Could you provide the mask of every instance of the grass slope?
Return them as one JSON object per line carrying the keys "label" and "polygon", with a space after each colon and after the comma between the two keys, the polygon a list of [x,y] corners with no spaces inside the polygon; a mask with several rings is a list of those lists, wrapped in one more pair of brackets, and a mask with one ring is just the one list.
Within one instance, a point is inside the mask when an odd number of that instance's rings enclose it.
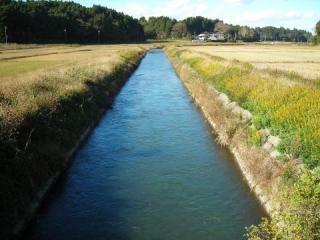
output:
{"label": "grass slope", "polygon": [[[320,89],[316,86],[310,86],[291,79],[285,79],[280,80],[275,76],[267,72],[263,73],[256,71],[252,64],[226,60],[220,57],[211,57],[193,50],[190,46],[188,50],[181,48],[172,48],[170,53],[176,55],[193,69],[206,81],[211,84],[219,90],[227,94],[232,100],[237,102],[243,107],[253,113],[253,123],[257,129],[267,128],[271,130],[274,135],[279,135],[282,140],[279,150],[291,157],[295,159],[301,159],[308,167],[313,168],[320,165],[320,111]],[[259,144],[259,136],[255,136],[257,139]]]}

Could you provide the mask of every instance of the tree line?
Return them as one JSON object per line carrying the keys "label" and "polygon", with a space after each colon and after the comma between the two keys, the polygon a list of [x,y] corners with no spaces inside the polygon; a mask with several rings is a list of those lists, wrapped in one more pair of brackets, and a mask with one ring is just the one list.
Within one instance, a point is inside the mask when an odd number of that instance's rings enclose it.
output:
{"label": "tree line", "polygon": [[73,2],[51,1],[26,1],[0,0],[0,38],[3,43],[7,37],[9,42],[26,43],[60,43],[67,42],[89,43],[126,42],[140,41],[144,40],[144,33],[143,28],[137,19],[132,18],[132,17],[108,8],[100,6],[95,6],[88,8]]}
{"label": "tree line", "polygon": [[195,17],[189,17],[181,21],[176,21],[178,20],[168,17],[161,16],[159,17],[150,17],[147,21],[145,17],[140,18],[139,22],[143,26],[146,38],[151,39],[159,39],[178,38],[176,39],[182,38],[186,38],[191,39],[193,35],[199,34],[203,32],[212,32],[216,24],[219,20],[217,19],[213,20],[199,16]]}
{"label": "tree line", "polygon": [[199,17],[190,17],[180,21],[167,17],[151,17],[147,20],[143,17],[139,20],[144,28],[146,38],[156,39],[175,38],[184,38],[191,39],[195,36],[203,32],[215,32],[224,34],[225,38],[230,41],[235,41],[239,40],[246,41],[280,41],[303,42],[309,41],[312,35],[311,33],[304,30],[293,29],[289,29],[281,27],[279,28],[270,26],[266,27],[258,27],[254,28],[246,26],[227,24],[220,20],[216,19],[214,20],[198,16]]}
{"label": "tree line", "polygon": [[[279,41],[306,42],[310,40],[312,36],[309,32],[303,30],[272,27],[258,27],[254,28],[246,26],[228,24],[218,19],[211,19],[199,16],[195,17],[190,17],[179,21],[173,18],[163,16],[137,19],[106,7],[94,5],[91,7],[85,7],[73,2],[53,1],[45,0],[41,1],[31,0],[24,1],[8,0],[0,0],[0,41],[5,43],[6,39],[10,42],[25,43],[98,43],[123,42],[133,42],[142,41],[146,39],[193,39],[195,35],[205,32],[211,32],[222,33],[228,41]],[[313,42],[320,42],[320,37],[313,37]]]}
{"label": "tree line", "polygon": [[318,45],[316,44],[320,44],[320,20],[319,20],[316,25],[316,26],[315,30],[316,34],[312,39],[313,44]]}

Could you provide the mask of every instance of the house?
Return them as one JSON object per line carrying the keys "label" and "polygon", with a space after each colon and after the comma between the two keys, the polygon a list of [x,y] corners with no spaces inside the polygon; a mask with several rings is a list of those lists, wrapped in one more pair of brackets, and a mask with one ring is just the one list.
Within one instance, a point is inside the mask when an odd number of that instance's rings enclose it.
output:
{"label": "house", "polygon": [[209,33],[205,33],[207,32],[203,33],[202,33],[197,36],[197,39],[201,41],[206,41],[208,39],[209,35]]}
{"label": "house", "polygon": [[208,38],[208,40],[213,41],[224,41],[225,39],[224,34],[220,33],[212,33],[214,34],[210,34]]}
{"label": "house", "polygon": [[211,33],[206,32],[199,34],[196,38],[197,40],[202,41],[224,41],[225,39],[224,34],[220,33]]}

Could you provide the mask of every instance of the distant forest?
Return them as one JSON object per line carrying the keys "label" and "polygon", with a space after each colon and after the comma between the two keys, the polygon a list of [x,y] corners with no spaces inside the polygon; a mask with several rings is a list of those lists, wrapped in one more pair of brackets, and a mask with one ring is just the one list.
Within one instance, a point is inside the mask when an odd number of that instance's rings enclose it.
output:
{"label": "distant forest", "polygon": [[312,35],[311,33],[304,30],[292,29],[294,30],[288,29],[282,27],[278,28],[270,26],[253,28],[246,26],[235,25],[227,24],[218,19],[213,20],[199,16],[197,17],[190,17],[180,21],[167,17],[151,17],[147,20],[143,17],[138,21],[143,25],[146,38],[166,39],[167,38],[192,38],[192,36],[197,35],[203,32],[212,32],[223,33],[226,39],[230,41],[242,40],[243,41],[280,41],[303,42],[309,41]]}
{"label": "distant forest", "polygon": [[312,34],[304,30],[271,27],[253,28],[245,26],[227,24],[220,20],[201,17],[190,17],[180,21],[167,17],[151,17],[147,19],[143,17],[138,20],[132,17],[108,8],[95,5],[91,7],[85,7],[73,2],[53,1],[26,1],[0,0],[0,41],[5,42],[7,37],[8,42],[27,43],[101,43],[124,42],[138,42],[147,39],[190,39],[203,32],[213,32],[222,33],[228,41],[281,41],[306,42],[311,39]]}
{"label": "distant forest", "polygon": [[132,17],[108,8],[100,6],[95,6],[88,8],[72,2],[52,1],[26,1],[0,0],[0,38],[4,43],[5,39],[5,26],[9,42],[26,43],[62,43],[66,42],[75,43],[89,43],[128,42],[144,41],[144,33],[143,28],[137,19],[132,18]]}

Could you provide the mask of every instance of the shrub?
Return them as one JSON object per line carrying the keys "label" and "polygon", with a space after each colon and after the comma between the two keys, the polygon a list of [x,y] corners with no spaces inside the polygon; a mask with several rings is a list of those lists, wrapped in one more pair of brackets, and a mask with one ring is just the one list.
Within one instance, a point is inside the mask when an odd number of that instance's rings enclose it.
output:
{"label": "shrub", "polygon": [[293,240],[291,239],[300,240],[313,240],[320,239],[320,172],[319,169],[313,172],[305,170],[300,179],[293,185],[292,190],[283,197],[284,201],[283,209],[270,220],[265,218],[258,226],[252,226],[247,229],[246,237],[251,240]]}

